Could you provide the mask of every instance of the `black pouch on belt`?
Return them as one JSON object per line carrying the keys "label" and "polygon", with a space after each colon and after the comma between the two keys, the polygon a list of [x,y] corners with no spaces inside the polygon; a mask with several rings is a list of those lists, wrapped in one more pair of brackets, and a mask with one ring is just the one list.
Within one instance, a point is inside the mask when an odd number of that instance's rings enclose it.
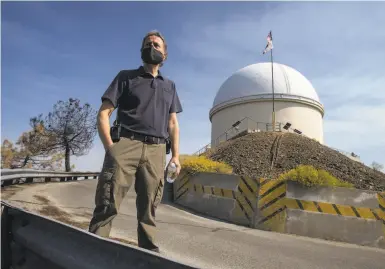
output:
{"label": "black pouch on belt", "polygon": [[121,126],[118,120],[118,115],[119,111],[117,111],[116,119],[113,123],[113,126],[111,126],[110,131],[110,135],[113,142],[114,143],[119,142],[121,137]]}
{"label": "black pouch on belt", "polygon": [[114,124],[110,129],[110,135],[113,142],[115,143],[120,141],[121,133],[121,125],[119,124]]}
{"label": "black pouch on belt", "polygon": [[170,154],[171,150],[171,142],[170,138],[168,138],[165,140],[166,144],[166,154]]}

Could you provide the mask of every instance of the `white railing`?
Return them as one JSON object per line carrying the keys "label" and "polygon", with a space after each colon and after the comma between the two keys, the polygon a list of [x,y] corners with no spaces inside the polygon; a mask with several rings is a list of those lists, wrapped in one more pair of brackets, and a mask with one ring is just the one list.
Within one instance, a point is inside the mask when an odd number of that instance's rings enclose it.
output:
{"label": "white railing", "polygon": [[211,148],[212,146],[216,146],[223,142],[233,139],[237,137],[242,136],[246,133],[261,132],[278,131],[282,131],[284,124],[278,122],[275,124],[275,128],[273,128],[272,123],[260,122],[255,121],[248,117],[244,117],[244,118],[240,120],[235,123],[227,130],[215,139],[213,144],[210,143],[206,145],[192,155],[200,155],[207,151],[207,149]]}
{"label": "white railing", "polygon": [[[213,146],[216,146],[221,143],[244,135],[249,133],[262,132],[269,132],[274,131],[295,133],[306,137],[312,139],[312,138],[307,136],[298,130],[290,126],[289,127],[285,127],[286,124],[280,123],[282,122],[277,122],[275,128],[272,127],[273,123],[267,123],[257,122],[248,117],[246,117],[233,124],[233,126],[227,130],[214,140],[213,144],[211,143],[207,144],[193,154],[198,156],[204,153]],[[354,155],[350,153],[336,148],[328,147],[346,156],[355,161],[362,162],[358,155]]]}

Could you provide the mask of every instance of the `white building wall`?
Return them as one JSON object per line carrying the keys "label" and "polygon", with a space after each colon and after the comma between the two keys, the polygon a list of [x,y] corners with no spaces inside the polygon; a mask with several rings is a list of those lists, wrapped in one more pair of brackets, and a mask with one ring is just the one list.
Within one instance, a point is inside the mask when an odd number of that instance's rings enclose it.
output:
{"label": "white building wall", "polygon": [[[246,120],[239,125],[239,131],[247,129],[259,129],[262,131],[266,131],[266,124],[261,123],[272,123],[272,101],[255,101],[249,103],[239,104],[222,109],[213,115],[211,121],[212,121],[211,140],[212,145],[215,146],[215,140],[232,127],[235,122],[244,118],[248,117],[256,122],[261,122],[257,124],[249,120]],[[323,143],[323,121],[321,112],[317,109],[309,105],[285,100],[286,101],[280,101],[276,100],[275,104],[276,118],[276,122],[280,122],[284,124],[288,122],[292,123],[291,128],[300,130],[304,135],[317,140],[321,143]],[[230,137],[236,134],[235,129],[233,132],[227,135]],[[225,136],[222,136],[221,140],[225,140]]]}

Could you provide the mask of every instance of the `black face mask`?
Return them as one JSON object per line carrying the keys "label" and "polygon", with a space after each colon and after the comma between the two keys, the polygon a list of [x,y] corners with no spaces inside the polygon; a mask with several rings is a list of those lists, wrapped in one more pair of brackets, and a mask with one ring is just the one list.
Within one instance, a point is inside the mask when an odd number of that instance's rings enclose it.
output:
{"label": "black face mask", "polygon": [[163,61],[163,57],[162,53],[158,51],[152,46],[148,48],[144,48],[142,51],[141,57],[144,62],[148,64],[155,64],[155,65],[159,64]]}

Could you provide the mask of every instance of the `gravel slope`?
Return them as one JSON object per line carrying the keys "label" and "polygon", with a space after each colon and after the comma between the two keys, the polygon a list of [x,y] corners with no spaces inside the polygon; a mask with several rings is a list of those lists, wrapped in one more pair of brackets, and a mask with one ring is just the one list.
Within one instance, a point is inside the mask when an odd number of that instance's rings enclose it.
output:
{"label": "gravel slope", "polygon": [[280,174],[296,167],[301,164],[307,165],[311,165],[319,169],[323,169],[340,179],[354,184],[356,188],[380,191],[385,191],[385,174],[377,171],[361,163],[357,162],[338,152],[313,140],[306,137],[291,133],[283,133],[261,132],[246,135],[242,137],[230,140],[204,154],[211,159],[218,161],[224,161],[233,167],[234,173],[259,178],[275,178]]}

